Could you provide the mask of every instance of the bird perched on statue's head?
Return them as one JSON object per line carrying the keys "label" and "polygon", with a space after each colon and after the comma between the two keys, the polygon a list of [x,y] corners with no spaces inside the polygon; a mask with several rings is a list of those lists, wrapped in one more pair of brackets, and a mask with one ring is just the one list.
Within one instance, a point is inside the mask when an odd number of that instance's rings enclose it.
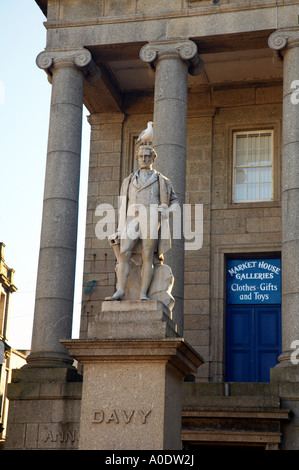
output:
{"label": "bird perched on statue's head", "polygon": [[147,124],[147,128],[141,132],[137,140],[137,144],[139,144],[147,142],[147,143],[152,142],[153,138],[153,124],[155,124],[151,121],[150,120]]}

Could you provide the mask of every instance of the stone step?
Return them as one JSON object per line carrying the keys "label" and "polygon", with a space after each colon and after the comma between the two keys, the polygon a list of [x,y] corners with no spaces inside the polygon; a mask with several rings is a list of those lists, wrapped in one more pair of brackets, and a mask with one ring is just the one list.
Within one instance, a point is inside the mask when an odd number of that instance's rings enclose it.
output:
{"label": "stone step", "polygon": [[275,396],[279,395],[279,389],[278,385],[274,383],[244,382],[204,382],[198,383],[193,382],[193,383],[184,383],[185,391],[185,395],[200,396],[222,396],[226,394],[225,390],[226,388],[228,396]]}
{"label": "stone step", "polygon": [[274,409],[280,407],[280,400],[276,384],[266,383],[242,383],[234,382],[229,384],[221,383],[183,383],[183,406],[187,409],[258,409]]}
{"label": "stone step", "polygon": [[184,397],[183,404],[183,409],[219,409],[217,410],[223,409],[238,410],[253,409],[257,410],[258,409],[262,410],[269,409],[280,409],[280,401],[279,397],[255,397],[251,396],[247,397],[245,396],[241,397],[233,396],[202,396],[191,399]]}

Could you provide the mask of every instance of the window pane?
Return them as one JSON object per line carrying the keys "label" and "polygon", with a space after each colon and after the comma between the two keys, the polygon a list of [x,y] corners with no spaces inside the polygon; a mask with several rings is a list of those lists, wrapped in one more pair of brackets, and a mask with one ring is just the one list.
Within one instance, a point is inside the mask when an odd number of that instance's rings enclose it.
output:
{"label": "window pane", "polygon": [[236,172],[236,183],[239,184],[246,183],[247,179],[247,169],[237,169]]}
{"label": "window pane", "polygon": [[254,141],[256,135],[254,134],[249,135],[247,136],[248,140],[248,148],[251,149],[253,147]]}
{"label": "window pane", "polygon": [[272,176],[272,168],[270,167],[261,167],[260,170],[260,182],[271,182]]}
{"label": "window pane", "polygon": [[238,150],[236,154],[236,165],[239,166],[243,166],[247,165],[247,152],[242,150]]}
{"label": "window pane", "polygon": [[260,137],[260,164],[264,164],[263,165],[271,163],[272,147],[272,143],[271,134],[262,134]]}
{"label": "window pane", "polygon": [[261,184],[260,185],[260,199],[271,199],[272,195],[271,194],[271,183],[263,183]]}
{"label": "window pane", "polygon": [[251,200],[259,199],[259,185],[257,184],[248,184],[248,199]]}
{"label": "window pane", "polygon": [[246,134],[244,135],[237,135],[236,140],[236,165],[238,166],[247,164],[247,136]]}
{"label": "window pane", "polygon": [[236,184],[235,193],[235,199],[236,201],[245,200],[247,199],[246,192],[246,185],[244,184]]}
{"label": "window pane", "polygon": [[269,133],[265,133],[260,135],[260,145],[261,149],[270,149],[271,147],[271,134]]}
{"label": "window pane", "polygon": [[257,134],[252,134],[248,136],[248,149],[252,149],[255,150],[259,148],[259,135]]}
{"label": "window pane", "polygon": [[271,152],[268,150],[263,150],[262,148],[260,155],[260,164],[263,165],[271,164]]}
{"label": "window pane", "polygon": [[247,148],[247,135],[245,134],[243,135],[237,135],[236,138],[236,149],[239,150],[246,150]]}
{"label": "window pane", "polygon": [[257,183],[259,180],[259,168],[249,168],[248,171],[248,182],[251,183]]}
{"label": "window pane", "polygon": [[249,166],[256,165],[259,159],[258,151],[256,149],[252,149],[248,151],[248,164]]}
{"label": "window pane", "polygon": [[259,135],[257,134],[253,134],[248,136],[248,165],[256,165],[259,160]]}

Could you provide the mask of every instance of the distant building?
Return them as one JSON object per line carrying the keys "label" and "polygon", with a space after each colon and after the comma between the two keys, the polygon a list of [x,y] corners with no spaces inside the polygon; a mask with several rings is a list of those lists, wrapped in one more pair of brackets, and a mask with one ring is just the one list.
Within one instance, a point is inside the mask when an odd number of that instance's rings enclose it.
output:
{"label": "distant building", "polygon": [[10,303],[11,294],[18,290],[14,284],[14,270],[10,268],[5,264],[4,253],[5,244],[1,241],[0,246],[0,448],[5,439],[6,433],[6,427],[8,412],[8,401],[6,397],[7,385],[10,381],[11,377],[11,370],[22,367],[26,362],[26,355],[22,352],[11,348],[8,343],[8,330]]}
{"label": "distant building", "polygon": [[[97,225],[102,216],[97,209],[100,204],[110,204],[116,211],[121,181],[135,170],[134,144],[149,120],[154,122],[153,145],[158,155],[155,168],[170,179],[182,204],[201,205],[203,209],[203,242],[201,247],[185,249],[181,239],[176,241],[166,260],[174,271],[174,317],[179,333],[205,360],[191,380],[184,383],[182,423],[182,446],[186,449],[223,445],[250,446],[268,449],[299,449],[299,443],[299,219],[298,215],[299,199],[299,45],[298,0],[150,0],[103,1],[77,0],[35,0],[46,16],[47,41],[45,50],[37,57],[37,65],[46,72],[52,88],[45,195],[31,354],[27,358],[28,368],[17,374],[19,383],[9,391],[18,411],[11,418],[10,448],[78,448],[80,444],[76,437],[80,427],[80,388],[77,382],[68,380],[69,395],[57,393],[56,400],[62,400],[65,410],[52,422],[46,413],[53,395],[50,386],[46,397],[44,388],[28,397],[43,410],[30,427],[18,418],[23,414],[24,396],[28,380],[46,380],[41,370],[48,371],[48,380],[52,381],[54,367],[63,366],[69,371],[72,360],[60,340],[71,336],[76,252],[82,118],[82,104],[88,109],[90,128],[90,157],[80,340],[88,338],[89,326],[101,308],[104,299],[115,291],[115,255],[107,240],[97,236]],[[17,425],[23,430],[18,440],[13,436]],[[105,427],[93,422],[95,434]],[[69,406],[68,400],[76,400],[76,408]]]}

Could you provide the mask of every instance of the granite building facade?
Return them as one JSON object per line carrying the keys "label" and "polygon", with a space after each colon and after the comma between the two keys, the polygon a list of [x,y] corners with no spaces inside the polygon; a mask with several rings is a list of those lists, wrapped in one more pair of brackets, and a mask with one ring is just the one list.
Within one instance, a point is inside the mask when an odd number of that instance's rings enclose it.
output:
{"label": "granite building facade", "polygon": [[[13,413],[11,423],[18,426],[19,436],[8,441],[9,448],[76,448],[77,441],[69,427],[72,420],[78,433],[81,379],[69,368],[72,361],[60,340],[71,336],[76,247],[82,108],[83,102],[90,113],[90,153],[81,326],[80,337],[85,339],[89,323],[99,311],[103,300],[115,291],[115,256],[107,241],[96,237],[96,227],[100,217],[97,206],[110,203],[116,210],[121,181],[134,169],[134,143],[150,119],[154,121],[154,146],[159,156],[154,166],[172,181],[182,204],[203,205],[203,242],[201,248],[184,250],[184,240],[176,240],[167,261],[173,268],[175,279],[174,295],[176,300],[174,315],[180,333],[205,361],[183,386],[182,442],[185,449],[209,445],[258,446],[269,449],[295,449],[299,447],[299,376],[296,352],[299,341],[298,301],[299,295],[298,203],[299,199],[298,130],[299,41],[298,2],[291,0],[278,1],[198,0],[139,1],[87,0],[36,0],[46,17],[47,43],[36,64],[46,71],[52,84],[52,94],[43,220],[32,347],[27,368],[15,375],[15,383],[24,384],[22,401],[14,383],[9,390],[12,406],[30,406],[32,399],[42,408],[46,402],[50,418],[43,418],[42,423],[18,421],[20,413]],[[50,396],[46,384],[49,379],[43,371],[58,370],[55,394]],[[67,409],[64,439],[59,441],[53,437],[61,425],[59,410]],[[34,396],[26,392],[28,383],[39,383]]]}

